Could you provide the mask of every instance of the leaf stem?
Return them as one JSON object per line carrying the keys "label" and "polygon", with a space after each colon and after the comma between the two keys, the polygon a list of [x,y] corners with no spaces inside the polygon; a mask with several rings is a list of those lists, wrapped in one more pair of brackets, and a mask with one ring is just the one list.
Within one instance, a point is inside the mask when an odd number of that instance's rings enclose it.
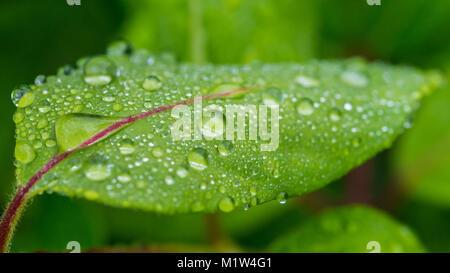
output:
{"label": "leaf stem", "polygon": [[24,205],[28,199],[27,195],[32,187],[48,172],[60,162],[76,151],[91,145],[104,137],[126,125],[155,114],[175,108],[177,106],[191,104],[198,100],[207,100],[222,97],[226,97],[238,93],[247,92],[251,88],[239,88],[233,90],[221,93],[202,96],[203,97],[186,100],[169,105],[164,106],[147,111],[140,114],[127,117],[109,126],[76,147],[52,158],[36,173],[29,180],[24,186],[19,186],[16,194],[11,202],[8,206],[2,218],[0,225],[0,253],[4,253],[8,251],[13,231],[19,217],[20,210]]}

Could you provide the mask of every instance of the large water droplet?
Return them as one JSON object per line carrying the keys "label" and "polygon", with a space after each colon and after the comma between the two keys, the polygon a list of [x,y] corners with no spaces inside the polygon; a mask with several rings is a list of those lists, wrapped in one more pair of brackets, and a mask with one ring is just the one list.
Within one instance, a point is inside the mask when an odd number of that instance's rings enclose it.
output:
{"label": "large water droplet", "polygon": [[230,197],[225,197],[220,200],[218,205],[220,210],[224,212],[230,212],[234,210],[234,204]]}
{"label": "large water droplet", "polygon": [[15,147],[15,157],[18,161],[26,164],[34,160],[35,156],[36,156],[34,151],[32,147],[27,143],[23,141],[18,141]]}
{"label": "large water droplet", "polygon": [[63,116],[56,121],[55,128],[56,138],[59,148],[61,152],[66,151],[75,147],[87,140],[93,136],[97,133],[111,125],[121,119],[118,118],[113,118],[89,115],[79,114],[69,114]]}
{"label": "large water droplet", "polygon": [[201,171],[207,168],[208,164],[207,159],[207,154],[206,150],[202,149],[201,147],[190,152],[187,159],[190,167],[196,170]]}
{"label": "large water droplet", "polygon": [[87,178],[91,180],[98,181],[103,180],[107,178],[111,175],[111,171],[109,167],[107,166],[105,161],[103,158],[97,157],[93,157],[85,164],[84,169],[84,173]]}
{"label": "large water droplet", "polygon": [[151,91],[159,90],[158,89],[162,87],[162,82],[160,78],[159,77],[155,75],[151,75],[145,79],[142,85],[144,89]]}
{"label": "large water droplet", "polygon": [[299,114],[304,115],[310,115],[314,112],[314,108],[313,103],[310,99],[306,98],[304,98],[303,97],[297,106],[297,110]]}
{"label": "large water droplet", "polygon": [[132,45],[129,43],[125,41],[115,41],[108,46],[107,50],[107,54],[110,56],[115,56],[128,55],[132,53],[133,49]]}
{"label": "large water droplet", "polygon": [[91,85],[100,86],[105,85],[111,82],[115,74],[116,69],[114,63],[106,57],[102,56],[98,56],[100,57],[95,57],[87,61],[84,67],[84,78],[85,82]]}
{"label": "large water droplet", "polygon": [[25,86],[23,86],[19,88],[13,90],[11,94],[11,99],[14,104],[14,105],[18,106],[18,104],[19,100],[30,90]]}
{"label": "large water droplet", "polygon": [[17,107],[22,108],[26,107],[32,104],[35,98],[35,94],[32,92],[27,92],[22,96],[17,105]]}

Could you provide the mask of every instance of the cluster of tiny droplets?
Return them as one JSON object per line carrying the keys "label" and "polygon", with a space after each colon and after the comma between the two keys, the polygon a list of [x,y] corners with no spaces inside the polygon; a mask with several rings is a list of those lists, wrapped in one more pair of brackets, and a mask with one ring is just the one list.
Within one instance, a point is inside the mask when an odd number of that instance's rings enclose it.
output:
{"label": "cluster of tiny droplets", "polygon": [[[402,128],[410,126],[408,117],[417,106],[425,81],[422,74],[410,68],[395,68],[382,64],[369,64],[359,59],[344,61],[313,61],[305,65],[293,64],[208,65],[202,66],[176,62],[172,55],[153,55],[144,50],[128,51],[125,43],[117,43],[108,48],[107,54],[79,60],[75,68],[63,67],[56,76],[38,76],[34,85],[17,88],[11,96],[18,109],[13,118],[16,125],[17,144],[15,150],[18,182],[24,183],[53,156],[73,147],[119,119],[184,100],[241,87],[252,89],[245,94],[203,101],[203,106],[215,104],[223,108],[226,104],[249,105],[279,105],[279,128],[270,128],[279,131],[279,148],[274,151],[261,151],[262,140],[191,140],[177,141],[172,138],[170,128],[176,119],[167,111],[145,118],[123,128],[94,144],[71,155],[44,176],[34,188],[34,192],[53,191],[125,207],[129,206],[165,212],[192,212],[221,210],[229,213],[238,206],[246,208],[275,199],[284,204],[288,197],[312,191],[341,176],[350,169],[389,145]],[[201,131],[212,133],[207,118]],[[221,122],[227,123],[223,115]]]}

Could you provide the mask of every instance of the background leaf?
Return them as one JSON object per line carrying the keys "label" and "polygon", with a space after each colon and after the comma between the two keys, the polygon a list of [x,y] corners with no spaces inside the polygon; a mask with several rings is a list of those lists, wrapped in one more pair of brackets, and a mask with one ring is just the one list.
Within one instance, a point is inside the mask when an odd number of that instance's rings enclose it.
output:
{"label": "background leaf", "polygon": [[[155,52],[166,51],[174,52],[176,56],[182,60],[193,61],[207,61],[215,63],[247,63],[253,60],[270,62],[291,61],[300,61],[308,59],[314,56],[316,27],[316,1],[299,1],[291,0],[285,1],[265,0],[231,1],[214,0],[210,1],[197,1],[174,0],[162,1],[154,0],[152,1],[127,1],[128,18],[123,31],[124,38],[132,42],[138,47],[150,49]],[[301,21],[296,19],[302,17]]]}
{"label": "background leaf", "polygon": [[385,214],[374,209],[362,206],[349,206],[328,211],[316,218],[301,225],[294,231],[288,234],[281,236],[269,249],[269,251],[278,252],[307,252],[360,253],[369,252],[373,248],[367,249],[367,243],[374,241],[379,243],[381,252],[386,253],[397,252],[422,252],[424,249],[419,241],[409,228],[397,222]]}

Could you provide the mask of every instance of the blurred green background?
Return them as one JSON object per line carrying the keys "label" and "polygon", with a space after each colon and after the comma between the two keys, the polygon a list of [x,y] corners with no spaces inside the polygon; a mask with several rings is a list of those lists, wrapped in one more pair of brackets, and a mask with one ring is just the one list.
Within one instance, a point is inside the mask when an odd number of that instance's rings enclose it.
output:
{"label": "blurred green background", "polygon": [[[14,107],[10,99],[10,92],[21,84],[30,84],[38,74],[50,75],[66,64],[73,64],[79,57],[103,53],[108,43],[120,39],[128,40],[137,48],[147,48],[154,52],[174,52],[178,59],[184,61],[223,63],[245,63],[257,60],[270,62],[289,61],[303,61],[313,58],[339,58],[358,55],[368,59],[442,70],[448,80],[450,76],[450,0],[381,0],[381,6],[369,6],[365,0],[167,0],[132,1],[120,0],[81,0],[81,6],[70,6],[64,1],[3,0],[0,4],[0,67],[2,98],[0,105],[2,128],[0,132],[0,168],[3,178],[0,183],[0,205],[4,208],[14,189],[14,167],[13,163],[14,129],[12,118]],[[234,242],[249,250],[260,250],[266,247],[276,236],[292,229],[301,222],[327,207],[352,203],[366,203],[383,209],[413,229],[429,251],[450,252],[450,88],[445,86],[426,99],[412,123],[412,128],[400,138],[392,149],[382,153],[337,182],[319,191],[300,198],[294,198],[284,205],[272,203],[231,214],[164,216],[144,212],[110,208],[97,204],[54,195],[44,195],[35,199],[24,214],[13,242],[13,251],[63,251],[68,241],[80,241],[83,250],[130,247],[152,251],[203,250],[202,245],[233,246]]]}

